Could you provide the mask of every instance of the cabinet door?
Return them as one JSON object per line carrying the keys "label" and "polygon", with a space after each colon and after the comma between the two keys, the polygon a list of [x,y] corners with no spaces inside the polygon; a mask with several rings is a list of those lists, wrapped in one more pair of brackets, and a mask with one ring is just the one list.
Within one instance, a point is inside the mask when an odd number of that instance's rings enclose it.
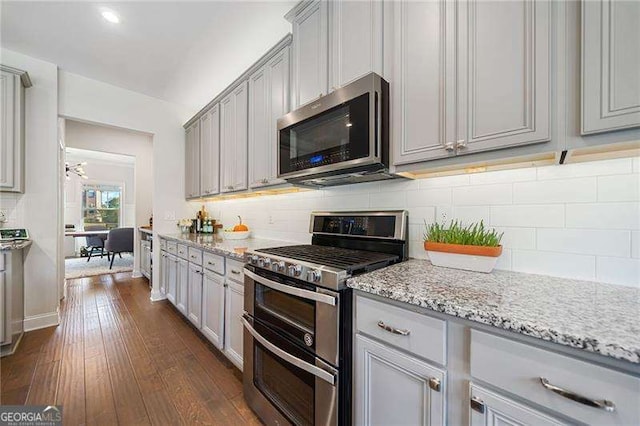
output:
{"label": "cabinet door", "polygon": [[249,80],[249,183],[252,188],[278,184],[285,182],[277,178],[277,148],[278,144],[277,131],[277,119],[289,112],[289,105],[290,89],[289,80],[290,54],[289,47],[285,47],[278,53],[262,68],[251,76]]}
{"label": "cabinet door", "polygon": [[14,123],[16,111],[15,98],[16,84],[20,84],[16,81],[16,76],[11,73],[0,71],[0,121],[2,125],[0,132],[0,189],[6,191],[10,191],[14,189],[16,174],[15,151],[18,147],[15,135],[16,128]]}
{"label": "cabinet door", "polygon": [[243,285],[234,282],[230,280],[226,280],[225,311],[224,352],[229,359],[241,370],[243,369],[243,328],[241,318],[243,313],[244,291]]}
{"label": "cabinet door", "polygon": [[586,134],[640,126],[640,34],[638,29],[640,25],[640,2],[636,1],[592,0],[594,1],[582,1],[582,133]]}
{"label": "cabinet door", "polygon": [[165,251],[161,251],[160,256],[160,266],[159,270],[160,276],[160,289],[161,293],[166,295],[168,286],[167,287],[168,275],[168,263],[167,256]]}
{"label": "cabinet door", "polygon": [[188,262],[182,259],[178,259],[177,283],[176,288],[176,306],[180,312],[187,316],[188,298],[188,287],[189,273]]}
{"label": "cabinet door", "polygon": [[483,1],[472,0],[459,3],[458,28],[458,90],[459,98],[457,114],[459,127],[456,148],[459,155],[476,152],[541,142],[550,140],[550,128],[551,100],[550,96],[551,60],[551,2],[543,0]]}
{"label": "cabinet door", "polygon": [[451,156],[455,156],[455,82],[452,77],[455,73],[455,3],[440,0],[428,2],[400,1],[394,4],[395,33],[394,38],[394,84],[391,89],[393,106],[392,111],[394,165],[406,164]]}
{"label": "cabinet door", "polygon": [[200,192],[199,147],[200,139],[200,123],[197,121],[186,129],[185,146],[185,197],[189,198],[200,197]]}
{"label": "cabinet door", "polygon": [[214,273],[205,271],[203,281],[202,312],[202,332],[211,342],[217,349],[222,349],[224,344],[223,335],[223,331],[225,304],[224,277]]}
{"label": "cabinet door", "polygon": [[216,104],[200,118],[200,173],[201,195],[204,196],[214,195],[219,193],[220,155],[220,122],[219,105]]}
{"label": "cabinet door", "polygon": [[470,426],[515,426],[530,425],[543,426],[560,425],[562,423],[544,414],[510,399],[472,384],[471,386],[470,417]]}
{"label": "cabinet door", "polygon": [[294,86],[293,93],[293,109],[297,108],[318,98],[327,93],[328,75],[328,2],[317,0],[312,2],[297,15],[293,19],[293,44],[294,48],[293,71]]}
{"label": "cabinet door", "polygon": [[201,328],[202,303],[203,281],[203,276],[202,267],[194,264],[189,264],[188,291],[188,318],[197,328]]}
{"label": "cabinet door", "polygon": [[429,365],[424,362],[360,335],[356,335],[355,384],[355,425],[444,425],[445,417],[444,409],[445,405],[445,372]]}
{"label": "cabinet door", "polygon": [[248,136],[248,98],[247,93],[248,85],[245,80],[220,102],[220,116],[221,172],[221,192],[229,192],[247,189],[247,172],[248,160],[247,156]]}
{"label": "cabinet door", "polygon": [[332,91],[353,81],[373,71],[383,76],[383,0],[366,0],[364,1],[342,1],[330,2],[329,7],[330,11],[329,32],[331,49],[330,62],[331,71],[329,87]]}
{"label": "cabinet door", "polygon": [[168,267],[167,269],[166,292],[167,299],[175,306],[177,306],[177,299],[178,277],[178,262],[177,258],[173,256],[167,255]]}

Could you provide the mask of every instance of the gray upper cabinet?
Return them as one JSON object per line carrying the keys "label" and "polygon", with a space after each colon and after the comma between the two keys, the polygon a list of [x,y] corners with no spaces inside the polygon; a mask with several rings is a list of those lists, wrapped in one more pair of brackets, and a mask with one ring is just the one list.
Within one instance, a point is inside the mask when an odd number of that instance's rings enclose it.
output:
{"label": "gray upper cabinet", "polygon": [[452,77],[455,73],[454,61],[455,45],[455,12],[453,3],[443,1],[423,2],[402,1],[395,3],[394,18],[394,83],[391,90],[392,96],[392,117],[394,164],[405,164],[447,157],[455,155],[455,81]]}
{"label": "gray upper cabinet", "polygon": [[582,134],[588,134],[640,126],[640,2],[627,0],[582,1],[582,101],[581,128]]}
{"label": "gray upper cabinet", "polygon": [[237,86],[224,98],[220,102],[220,169],[221,192],[233,192],[247,189],[247,174],[248,160],[247,156],[248,142],[248,85],[246,80]]}
{"label": "gray upper cabinet", "polygon": [[219,193],[220,159],[220,114],[219,105],[215,104],[210,110],[204,113],[200,119],[200,191],[202,196],[210,196]]}
{"label": "gray upper cabinet", "polygon": [[330,73],[330,92],[373,71],[383,76],[383,1],[338,1],[329,3],[329,11]]}
{"label": "gray upper cabinet", "polygon": [[13,68],[0,65],[0,188],[1,192],[24,192],[24,149],[25,87],[31,87],[31,82],[27,73]]}
{"label": "gray upper cabinet", "polygon": [[186,129],[185,140],[185,198],[195,198],[200,196],[200,122],[196,121]]}
{"label": "gray upper cabinet", "polygon": [[550,83],[551,44],[550,1],[519,1],[419,2],[403,1],[395,4],[395,58],[393,102],[394,164],[401,165],[471,153],[549,141],[551,108]]}
{"label": "gray upper cabinet", "polygon": [[292,97],[293,109],[310,102],[328,93],[328,50],[329,45],[328,32],[328,1],[315,0],[294,8],[286,17],[292,22],[294,39],[293,46],[293,86]]}
{"label": "gray upper cabinet", "polygon": [[290,48],[286,46],[276,54],[261,68],[249,77],[249,186],[253,188],[283,183],[284,181],[277,178],[277,119],[289,111],[290,86],[289,81],[290,57]]}
{"label": "gray upper cabinet", "polygon": [[547,141],[551,138],[550,128],[551,102],[550,89],[551,70],[551,2],[544,0],[522,0],[505,2],[474,0],[462,3],[459,9],[458,38],[458,92],[460,96],[458,103],[457,120],[459,126],[456,147],[459,154],[470,153]]}

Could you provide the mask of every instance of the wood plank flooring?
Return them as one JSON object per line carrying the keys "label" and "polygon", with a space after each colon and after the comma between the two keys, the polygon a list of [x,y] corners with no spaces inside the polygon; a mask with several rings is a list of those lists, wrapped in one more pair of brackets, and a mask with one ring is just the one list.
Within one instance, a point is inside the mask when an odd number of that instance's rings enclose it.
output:
{"label": "wood plank flooring", "polygon": [[62,404],[64,425],[115,424],[130,425],[147,424],[170,425],[178,424],[251,425],[261,424],[243,399],[241,373],[218,350],[214,348],[166,301],[151,303],[146,278],[132,279],[129,272],[71,280],[68,285],[68,295],[61,305],[61,322],[59,326],[26,333],[16,354],[0,359],[0,404]]}

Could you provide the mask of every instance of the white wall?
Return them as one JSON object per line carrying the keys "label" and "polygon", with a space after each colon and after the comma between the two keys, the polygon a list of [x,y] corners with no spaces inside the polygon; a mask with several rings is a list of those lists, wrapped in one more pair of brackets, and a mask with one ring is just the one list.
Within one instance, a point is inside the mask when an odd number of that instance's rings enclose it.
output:
{"label": "white wall", "polygon": [[[422,243],[424,224],[443,220],[460,219],[466,222],[480,220],[504,233],[504,251],[498,263],[498,269],[519,271],[640,287],[640,157],[593,162],[461,175],[412,181],[398,181],[353,185],[323,190],[207,203],[207,210],[227,227],[236,222],[239,214],[258,237],[310,243],[309,214],[317,210],[408,209],[409,215],[410,257],[427,258]],[[200,209],[200,203],[191,203],[192,213]]]}
{"label": "white wall", "polygon": [[26,90],[25,145],[25,193],[16,195],[0,193],[1,208],[8,211],[9,220],[5,227],[25,227],[29,229],[33,243],[25,252],[25,330],[58,324],[58,284],[63,278],[63,269],[60,263],[62,253],[59,248],[62,239],[57,233],[60,208],[58,202],[59,170],[58,165],[59,147],[57,138],[58,78],[56,65],[30,57],[5,49],[0,49],[0,63],[27,71],[34,85]]}
{"label": "white wall", "polygon": [[[154,233],[163,232],[174,232],[176,228],[176,217],[186,216],[189,211],[188,205],[184,200],[184,130],[181,126],[196,112],[187,108],[64,71],[59,71],[59,113],[66,118],[144,132],[153,135],[153,158],[154,170],[152,198],[153,199]],[[155,300],[162,298],[159,289],[159,274],[155,273],[151,298]],[[154,249],[154,264],[159,265],[159,251]]]}

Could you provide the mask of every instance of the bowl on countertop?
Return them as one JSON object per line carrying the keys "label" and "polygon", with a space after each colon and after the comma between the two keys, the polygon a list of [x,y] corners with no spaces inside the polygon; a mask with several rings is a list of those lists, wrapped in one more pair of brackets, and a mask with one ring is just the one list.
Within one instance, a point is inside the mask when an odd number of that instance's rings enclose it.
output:
{"label": "bowl on countertop", "polygon": [[249,238],[251,231],[238,231],[232,232],[228,231],[224,231],[224,238],[228,240],[240,240]]}

